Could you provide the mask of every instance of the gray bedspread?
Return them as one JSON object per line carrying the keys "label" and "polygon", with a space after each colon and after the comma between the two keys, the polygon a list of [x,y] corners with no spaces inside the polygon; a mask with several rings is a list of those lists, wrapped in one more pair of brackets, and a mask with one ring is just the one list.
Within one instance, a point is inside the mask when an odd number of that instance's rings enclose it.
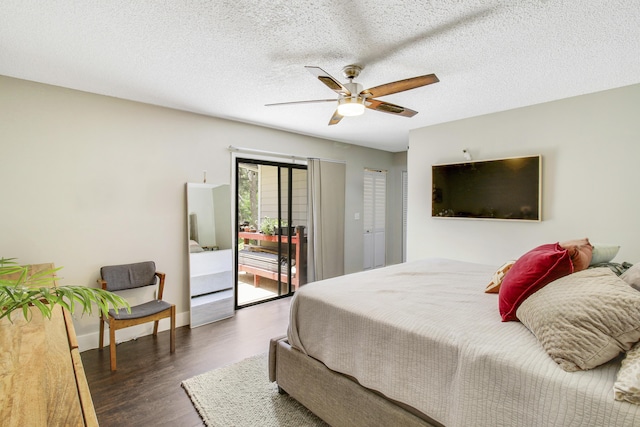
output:
{"label": "gray bedspread", "polygon": [[590,371],[566,373],[549,357],[532,334],[519,322],[501,322],[496,294],[485,294],[483,290],[497,267],[440,259],[426,259],[308,284],[297,291],[292,302],[288,339],[292,346],[322,362],[332,370],[352,376],[362,385],[415,408],[447,426],[640,426],[640,406],[614,400],[612,388],[620,361],[616,360]]}

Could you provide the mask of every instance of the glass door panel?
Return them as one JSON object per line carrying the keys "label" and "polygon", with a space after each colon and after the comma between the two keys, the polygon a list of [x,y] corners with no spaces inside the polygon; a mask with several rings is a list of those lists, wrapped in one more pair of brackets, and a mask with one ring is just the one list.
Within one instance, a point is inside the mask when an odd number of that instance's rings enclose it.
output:
{"label": "glass door panel", "polygon": [[292,294],[300,283],[302,274],[306,272],[306,240],[304,233],[306,222],[306,166],[284,164],[244,159],[238,159],[236,165],[238,242],[237,255],[237,306],[242,307]]}

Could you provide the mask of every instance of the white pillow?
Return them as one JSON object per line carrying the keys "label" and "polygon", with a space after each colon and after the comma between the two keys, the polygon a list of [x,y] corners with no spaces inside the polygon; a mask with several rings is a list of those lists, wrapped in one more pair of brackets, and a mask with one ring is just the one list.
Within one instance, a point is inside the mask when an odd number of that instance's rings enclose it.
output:
{"label": "white pillow", "polygon": [[618,252],[621,246],[615,245],[605,245],[593,244],[592,258],[589,265],[593,265],[603,263],[607,263],[614,259]]}
{"label": "white pillow", "polygon": [[615,400],[626,401],[631,403],[640,404],[640,342],[634,345],[626,354],[625,358],[622,362],[613,388]]}
{"label": "white pillow", "polygon": [[640,263],[636,263],[621,275],[620,278],[630,285],[636,289],[640,291]]}

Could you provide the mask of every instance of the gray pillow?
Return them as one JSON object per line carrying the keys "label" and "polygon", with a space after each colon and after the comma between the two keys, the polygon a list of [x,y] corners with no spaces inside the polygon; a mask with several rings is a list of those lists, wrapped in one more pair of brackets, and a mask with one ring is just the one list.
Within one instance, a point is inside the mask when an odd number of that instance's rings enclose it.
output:
{"label": "gray pillow", "polygon": [[618,276],[621,276],[626,270],[630,268],[633,264],[626,262],[621,263],[609,262],[601,263],[589,266],[588,268],[597,268],[604,267],[608,268]]}
{"label": "gray pillow", "polygon": [[621,246],[615,245],[606,245],[594,244],[593,246],[592,257],[590,263],[592,265],[609,262],[614,259],[618,252]]}
{"label": "gray pillow", "polygon": [[621,352],[629,350],[640,338],[640,293],[629,286],[608,268],[593,268],[568,275],[552,282],[530,296],[519,307],[516,314],[518,318],[538,339],[551,358],[566,371],[589,370],[614,358]]}
{"label": "gray pillow", "polygon": [[638,290],[640,290],[640,263],[633,264],[633,266],[626,270],[626,272],[621,275],[620,278],[633,287]]}

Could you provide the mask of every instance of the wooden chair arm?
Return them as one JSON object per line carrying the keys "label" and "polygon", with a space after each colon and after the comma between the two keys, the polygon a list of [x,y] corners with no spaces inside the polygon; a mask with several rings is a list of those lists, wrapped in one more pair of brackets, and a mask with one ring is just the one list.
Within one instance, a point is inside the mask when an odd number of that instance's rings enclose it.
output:
{"label": "wooden chair arm", "polygon": [[104,280],[100,278],[98,280],[97,278],[97,283],[100,285],[103,290],[106,290],[107,284],[108,283]]}
{"label": "wooden chair arm", "polygon": [[159,272],[156,271],[155,275],[159,278],[158,294],[157,299],[162,301],[164,288],[165,280],[165,273]]}

